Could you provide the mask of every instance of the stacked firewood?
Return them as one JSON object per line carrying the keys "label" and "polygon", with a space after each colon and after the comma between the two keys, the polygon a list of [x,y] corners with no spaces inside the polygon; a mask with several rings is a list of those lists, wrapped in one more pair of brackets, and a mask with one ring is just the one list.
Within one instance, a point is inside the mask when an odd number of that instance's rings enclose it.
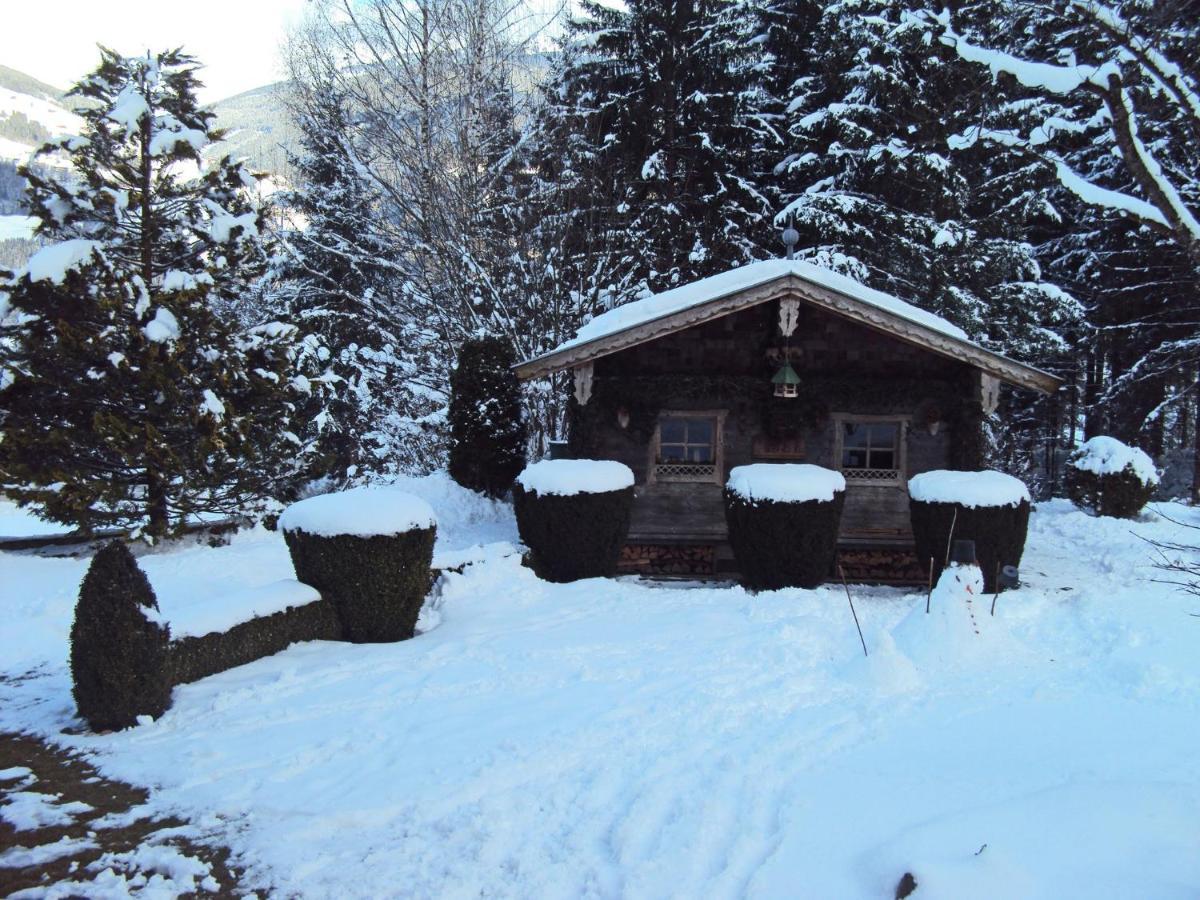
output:
{"label": "stacked firewood", "polygon": [[716,553],[714,545],[629,544],[623,548],[618,566],[619,572],[653,575],[675,575],[712,576],[715,572]]}

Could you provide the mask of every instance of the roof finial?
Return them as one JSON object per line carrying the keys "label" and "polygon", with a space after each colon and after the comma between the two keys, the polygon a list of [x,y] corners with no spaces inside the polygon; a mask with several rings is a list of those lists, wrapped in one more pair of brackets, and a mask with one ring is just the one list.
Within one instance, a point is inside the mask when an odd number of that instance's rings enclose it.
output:
{"label": "roof finial", "polygon": [[781,235],[786,248],[786,257],[789,261],[794,258],[794,250],[799,241],[800,237],[798,231],[789,223]]}

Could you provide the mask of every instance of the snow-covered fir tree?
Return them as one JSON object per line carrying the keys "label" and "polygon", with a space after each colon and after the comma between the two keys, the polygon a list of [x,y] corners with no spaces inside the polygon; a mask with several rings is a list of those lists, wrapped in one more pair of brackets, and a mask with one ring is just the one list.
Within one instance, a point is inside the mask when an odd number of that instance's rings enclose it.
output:
{"label": "snow-covered fir tree", "polygon": [[[789,150],[777,168],[778,221],[792,223],[800,233],[804,255],[951,319],[988,346],[1024,359],[1044,363],[1063,348],[1060,332],[1077,316],[1076,304],[1065,292],[1043,281],[1033,247],[1022,238],[1027,226],[1019,210],[988,208],[982,188],[998,174],[997,162],[986,155],[961,151],[952,139],[965,126],[975,95],[987,78],[929,39],[927,30],[902,0],[839,0],[825,3],[807,41],[776,42],[773,65],[786,67],[794,91],[787,104]],[[795,16],[812,19],[812,3],[798,3]]]}
{"label": "snow-covered fir tree", "polygon": [[[565,132],[561,175],[577,184],[580,223],[602,234],[586,238],[605,248],[618,242],[622,252],[607,277],[622,293],[608,301],[619,304],[639,288],[659,290],[751,260],[770,226],[769,207],[753,177],[753,153],[767,127],[754,77],[759,53],[753,39],[753,21],[743,3],[696,2],[633,2],[617,8],[593,2],[583,2],[580,16],[570,22],[563,60],[548,91],[555,128]],[[585,271],[595,266],[585,251],[574,263]]]}
{"label": "snow-covered fir tree", "polygon": [[338,480],[391,469],[412,470],[427,466],[428,435],[419,422],[439,405],[420,389],[420,360],[412,358],[413,330],[422,326],[396,315],[395,287],[400,280],[395,250],[379,229],[380,194],[355,166],[347,145],[355,139],[344,99],[333,84],[320,83],[295,92],[292,113],[301,133],[302,153],[291,160],[297,187],[281,198],[295,226],[281,231],[281,258],[270,279],[273,305],[281,306],[300,332],[297,365],[306,396],[297,409],[292,430],[317,446],[310,475]]}
{"label": "snow-covered fir tree", "polygon": [[196,105],[196,61],[178,50],[132,58],[103,49],[100,67],[74,88],[85,133],[45,147],[42,154],[61,154],[71,163],[69,176],[40,175],[28,169],[30,212],[39,219],[38,235],[48,243],[4,289],[0,342],[8,345],[0,403],[5,415],[0,467],[3,490],[20,503],[32,503],[52,519],[88,529],[105,525],[144,524],[150,536],[162,536],[199,513],[241,513],[259,508],[304,457],[296,437],[288,432],[292,328],[273,322],[242,330],[218,312],[232,307],[266,263],[260,236],[261,214],[247,199],[256,179],[227,157],[206,166],[200,154],[221,136],[212,127],[213,114]]}
{"label": "snow-covered fir tree", "polygon": [[1200,20],[1194,3],[1073,0],[1010,3],[999,15],[969,3],[932,18],[936,38],[990,76],[1009,100],[982,109],[968,136],[993,151],[1017,152],[1049,172],[1055,188],[1046,194],[1060,222],[1040,252],[1048,272],[1078,296],[1088,308],[1088,326],[1078,331],[1076,405],[1082,406],[1087,433],[1112,433],[1162,451],[1167,419],[1185,417],[1195,389],[1198,345],[1193,307],[1200,280],[1200,118]]}

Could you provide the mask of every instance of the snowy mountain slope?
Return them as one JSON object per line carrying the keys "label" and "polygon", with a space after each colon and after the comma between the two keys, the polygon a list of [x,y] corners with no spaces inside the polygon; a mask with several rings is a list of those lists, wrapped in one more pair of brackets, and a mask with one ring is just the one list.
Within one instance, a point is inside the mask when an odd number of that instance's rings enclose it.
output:
{"label": "snowy mountain slope", "polygon": [[63,101],[63,92],[25,74],[4,66],[0,66],[0,159],[24,163],[35,149],[51,138],[79,132],[82,122]]}
{"label": "snowy mountain slope", "polygon": [[210,107],[217,115],[217,126],[226,132],[225,140],[213,148],[209,155],[227,153],[236,158],[248,158],[251,170],[269,173],[275,181],[286,175],[288,154],[295,151],[299,143],[299,135],[290,120],[281,95],[284,85],[277,83],[262,86],[216,102]]}
{"label": "snowy mountain slope", "polygon": [[[1200,883],[1200,779],[1195,766],[1200,685],[1193,598],[1151,580],[1146,547],[1123,521],[1093,518],[1054,500],[1034,513],[1020,590],[1001,596],[995,620],[976,602],[984,638],[961,626],[970,615],[924,617],[924,593],[852,587],[871,655],[864,659],[841,587],[749,594],[737,588],[594,580],[559,586],[540,581],[514,557],[495,554],[442,582],[425,634],[395,645],[308,644],[176,690],[173,709],[157,722],[118,734],[74,737],[65,634],[85,562],[0,555],[3,668],[34,676],[0,684],[0,727],[32,729],[92,755],[107,775],[153,786],[152,807],[186,812],[239,852],[252,880],[271,894],[328,897],[419,896],[878,898],[891,895],[903,872],[915,874],[921,898],[1184,898]],[[209,592],[215,585],[287,577],[287,554],[279,537],[259,530],[216,550],[198,545],[142,558],[158,592]],[[473,507],[438,480],[414,483],[449,525],[438,553],[513,533],[504,507]],[[1186,541],[1187,530],[1151,513],[1131,526],[1140,536]],[[1184,523],[1199,521],[1192,508],[1169,504],[1163,511]]]}

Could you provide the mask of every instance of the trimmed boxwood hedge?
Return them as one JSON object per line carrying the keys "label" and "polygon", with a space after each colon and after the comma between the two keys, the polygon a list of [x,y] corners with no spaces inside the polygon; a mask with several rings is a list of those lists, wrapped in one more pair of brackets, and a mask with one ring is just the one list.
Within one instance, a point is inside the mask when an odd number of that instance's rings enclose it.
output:
{"label": "trimmed boxwood hedge", "polygon": [[982,569],[986,592],[996,591],[997,564],[1019,566],[1024,550],[1031,507],[1026,499],[1014,506],[968,507],[952,503],[933,503],[914,500],[910,497],[910,513],[917,556],[922,568],[927,570],[932,557],[934,581],[938,578],[944,565],[953,524],[953,540],[974,540],[977,558]]}
{"label": "trimmed boxwood hedge", "polygon": [[233,625],[228,631],[176,640],[171,647],[173,679],[176,684],[187,683],[278,653],[294,643],[315,640],[340,640],[342,631],[341,624],[332,605],[323,599]]}
{"label": "trimmed boxwood hedge", "polygon": [[169,629],[149,617],[157,618],[157,602],[149,582],[125,544],[113,540],[96,554],[82,583],[70,635],[70,661],[73,694],[79,714],[95,731],[122,729],[136,725],[139,716],[160,717],[170,706],[172,683],[170,670]]}
{"label": "trimmed boxwood hedge", "polygon": [[744,586],[756,590],[768,590],[789,587],[811,588],[820,585],[831,575],[836,556],[837,539],[846,491],[836,492],[832,501],[781,502],[762,500],[750,501],[726,488],[725,493],[725,513],[730,542]]}
{"label": "trimmed boxwood hedge", "polygon": [[429,587],[436,527],[415,529],[395,535],[363,537],[347,535],[321,536],[298,530],[285,531],[285,538],[298,580],[317,589],[325,599],[333,604],[342,625],[344,639],[357,643],[388,642],[408,639],[414,635],[416,622]]}
{"label": "trimmed boxwood hedge", "polygon": [[1066,467],[1066,488],[1068,496],[1077,506],[1093,510],[1097,515],[1131,519],[1136,517],[1154,495],[1157,485],[1144,483],[1129,467],[1117,473],[1101,474],[1078,468],[1069,463]]}
{"label": "trimmed boxwood hedge", "polygon": [[525,490],[518,482],[513,489],[514,506],[521,540],[530,548],[530,565],[541,578],[555,583],[593,577],[610,577],[615,575],[620,554],[629,530],[633,499],[633,487],[614,491],[568,495],[545,495]]}

